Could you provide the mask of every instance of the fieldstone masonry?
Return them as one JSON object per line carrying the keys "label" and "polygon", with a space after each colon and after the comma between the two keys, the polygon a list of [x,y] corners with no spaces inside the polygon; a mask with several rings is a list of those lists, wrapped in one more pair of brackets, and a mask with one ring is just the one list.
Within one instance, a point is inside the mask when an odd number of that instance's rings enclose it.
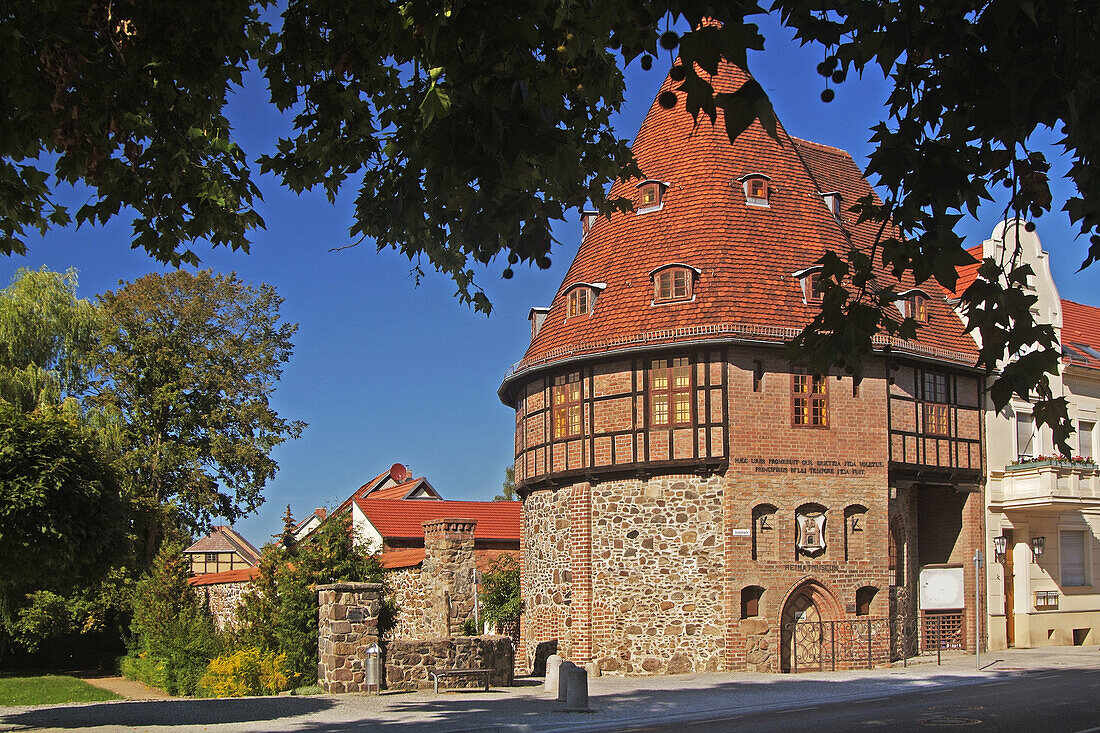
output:
{"label": "fieldstone masonry", "polygon": [[378,617],[381,606],[382,586],[376,583],[355,583],[347,582],[317,586],[319,606],[319,649],[318,684],[327,692],[355,692],[366,691],[365,676],[365,649],[378,641]]}
{"label": "fieldstone masonry", "polygon": [[[505,636],[487,635],[474,637],[459,637],[439,639],[400,639],[389,641],[386,646],[386,681],[388,689],[431,689],[434,685],[427,672],[432,668],[490,669],[490,686],[511,686],[513,678],[514,655],[511,639]],[[481,683],[479,678],[459,679],[447,679],[447,687],[479,687]]]}
{"label": "fieldstone masonry", "polygon": [[459,519],[437,519],[424,522],[425,556],[421,571],[421,581],[426,602],[426,636],[448,637],[461,635],[466,618],[473,618],[475,598],[472,572],[475,567],[474,542],[475,520]]}

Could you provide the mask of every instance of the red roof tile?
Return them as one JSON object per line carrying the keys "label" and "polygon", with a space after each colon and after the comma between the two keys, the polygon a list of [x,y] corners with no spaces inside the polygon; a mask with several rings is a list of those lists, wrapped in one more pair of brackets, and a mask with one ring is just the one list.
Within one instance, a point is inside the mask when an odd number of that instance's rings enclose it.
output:
{"label": "red roof tile", "polygon": [[[683,109],[665,110],[654,102],[632,147],[645,176],[669,183],[659,211],[620,213],[598,218],[587,234],[517,372],[574,355],[612,351],[633,346],[726,337],[782,342],[792,337],[817,314],[817,306],[804,304],[800,282],[791,274],[813,265],[828,249],[843,254],[853,246],[869,251],[879,227],[870,221],[857,225],[855,215],[842,210],[839,224],[822,199],[822,193],[840,192],[844,209],[873,191],[849,155],[840,149],[791,138],[780,125],[778,143],[756,121],[731,144],[727,138],[721,110],[714,125],[704,116],[697,128]],[[973,365],[977,350],[938,284],[929,280],[919,286],[929,294],[931,322],[921,328],[913,351]],[[698,269],[694,301],[654,306],[650,272],[673,261]],[[592,315],[566,320],[565,290],[582,281],[607,283],[596,300]],[[770,177],[771,194],[769,207],[747,206],[739,178],[756,171]],[[713,82],[717,92],[733,92],[748,78],[744,72],[725,62]],[[611,188],[611,196],[637,197],[636,181],[619,181]],[[899,283],[880,267],[878,276],[902,289],[916,285],[911,279]],[[673,87],[667,78],[661,92]]]}
{"label": "red roof tile", "polygon": [[476,520],[475,539],[510,540],[518,541],[520,537],[521,519],[521,503],[512,501],[490,502],[466,501],[426,501],[416,500],[370,499],[355,499],[356,504],[383,538],[423,538],[422,523],[426,520],[448,518]]}
{"label": "red roof tile", "polygon": [[967,252],[977,260],[977,262],[957,268],[958,272],[958,278],[955,289],[951,296],[958,299],[977,278],[980,265],[983,258],[983,245],[977,245],[967,249]]}
{"label": "red roof tile", "polygon": [[425,552],[424,548],[412,548],[414,549],[398,550],[382,553],[379,557],[380,563],[384,569],[398,569],[402,568],[413,567],[422,563],[425,556]]}
{"label": "red roof tile", "polygon": [[1063,325],[1061,336],[1062,348],[1069,347],[1074,350],[1068,354],[1067,359],[1074,364],[1100,369],[1100,359],[1088,351],[1100,352],[1100,308],[1063,299],[1061,303],[1062,307]]}
{"label": "red roof tile", "polygon": [[248,582],[259,576],[259,567],[248,567],[214,573],[200,575],[189,578],[187,582],[192,586],[202,586],[226,583],[239,583]]}

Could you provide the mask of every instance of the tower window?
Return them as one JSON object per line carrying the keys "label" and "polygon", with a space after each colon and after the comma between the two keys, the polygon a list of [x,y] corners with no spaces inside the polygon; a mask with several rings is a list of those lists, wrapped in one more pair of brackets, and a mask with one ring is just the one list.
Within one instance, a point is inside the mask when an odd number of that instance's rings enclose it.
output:
{"label": "tower window", "polygon": [[760,602],[765,589],[759,586],[745,586],[741,592],[741,619],[758,617],[760,614]]}
{"label": "tower window", "polygon": [[652,424],[657,426],[691,425],[691,364],[687,356],[671,359],[658,359],[651,362],[650,397]]}
{"label": "tower window", "polygon": [[598,217],[598,212],[589,210],[587,210],[582,212],[581,220],[582,224],[582,233],[585,235],[592,229]]}
{"label": "tower window", "polygon": [[950,419],[949,390],[947,375],[928,372],[924,372],[923,377],[924,421],[925,433],[937,435],[950,435]]}
{"label": "tower window", "polygon": [[915,293],[909,296],[908,303],[908,316],[921,323],[928,323],[928,310],[927,299],[923,294]]}
{"label": "tower window", "polygon": [[747,174],[737,179],[742,185],[746,204],[751,206],[766,207],[770,206],[770,194],[774,191],[770,185],[770,179],[765,173],[756,172]]}
{"label": "tower window", "polygon": [[639,183],[637,187],[639,192],[638,203],[636,213],[640,214],[658,210],[663,206],[663,196],[667,188],[667,184],[656,180],[651,179]]}
{"label": "tower window", "polygon": [[553,414],[554,436],[560,438],[576,436],[581,434],[582,422],[581,382],[579,371],[564,375],[560,375],[554,378],[553,393]]}
{"label": "tower window", "polygon": [[590,288],[581,286],[583,287],[577,287],[570,291],[568,298],[567,317],[572,317],[591,313],[593,302],[592,292]]}
{"label": "tower window", "polygon": [[828,427],[827,379],[823,376],[813,375],[803,373],[792,374],[792,422],[794,426],[813,427]]}
{"label": "tower window", "polygon": [[693,296],[692,272],[686,268],[672,267],[657,273],[654,278],[655,287],[654,298],[655,302],[664,302],[680,300],[690,300]]}

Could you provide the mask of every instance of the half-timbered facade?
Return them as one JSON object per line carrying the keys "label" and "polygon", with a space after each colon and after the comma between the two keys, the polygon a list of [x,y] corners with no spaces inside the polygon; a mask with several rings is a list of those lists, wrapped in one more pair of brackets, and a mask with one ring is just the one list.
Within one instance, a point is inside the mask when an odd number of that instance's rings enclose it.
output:
{"label": "half-timbered facade", "polygon": [[[532,344],[499,388],[500,399],[516,410],[515,479],[525,502],[523,539],[524,649],[530,662],[549,643],[576,663],[596,662],[604,672],[636,674],[734,669],[791,670],[805,664],[851,666],[916,650],[920,621],[961,628],[972,607],[920,610],[916,592],[922,569],[950,571],[968,561],[980,542],[982,441],[976,349],[936,284],[898,283],[897,318],[912,316],[923,324],[917,341],[879,337],[861,375],[811,373],[787,360],[784,344],[812,319],[821,298],[818,261],[826,251],[871,250],[878,227],[858,222],[847,206],[872,191],[847,153],[791,137],[780,127],[777,141],[755,123],[730,144],[722,120],[693,129],[689,115],[653,104],[633,147],[647,181],[619,181],[611,193],[634,199],[635,211],[603,217],[585,213],[583,243],[552,304],[531,310]],[[733,92],[747,79],[739,69],[725,64],[713,81],[719,91]],[[971,575],[959,594],[972,599]]]}

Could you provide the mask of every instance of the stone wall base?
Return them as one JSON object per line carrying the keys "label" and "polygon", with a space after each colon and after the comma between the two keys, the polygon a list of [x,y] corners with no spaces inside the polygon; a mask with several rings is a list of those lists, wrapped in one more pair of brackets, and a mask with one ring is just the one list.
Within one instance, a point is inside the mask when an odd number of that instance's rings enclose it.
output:
{"label": "stone wall base", "polygon": [[[505,636],[485,635],[487,636],[426,639],[399,639],[386,643],[385,678],[388,689],[395,690],[431,689],[435,685],[427,673],[430,668],[442,669],[459,668],[491,669],[490,685],[499,687],[510,686],[513,681],[514,655],[511,639]],[[451,678],[447,680],[446,686],[476,688],[482,683],[476,679]]]}

